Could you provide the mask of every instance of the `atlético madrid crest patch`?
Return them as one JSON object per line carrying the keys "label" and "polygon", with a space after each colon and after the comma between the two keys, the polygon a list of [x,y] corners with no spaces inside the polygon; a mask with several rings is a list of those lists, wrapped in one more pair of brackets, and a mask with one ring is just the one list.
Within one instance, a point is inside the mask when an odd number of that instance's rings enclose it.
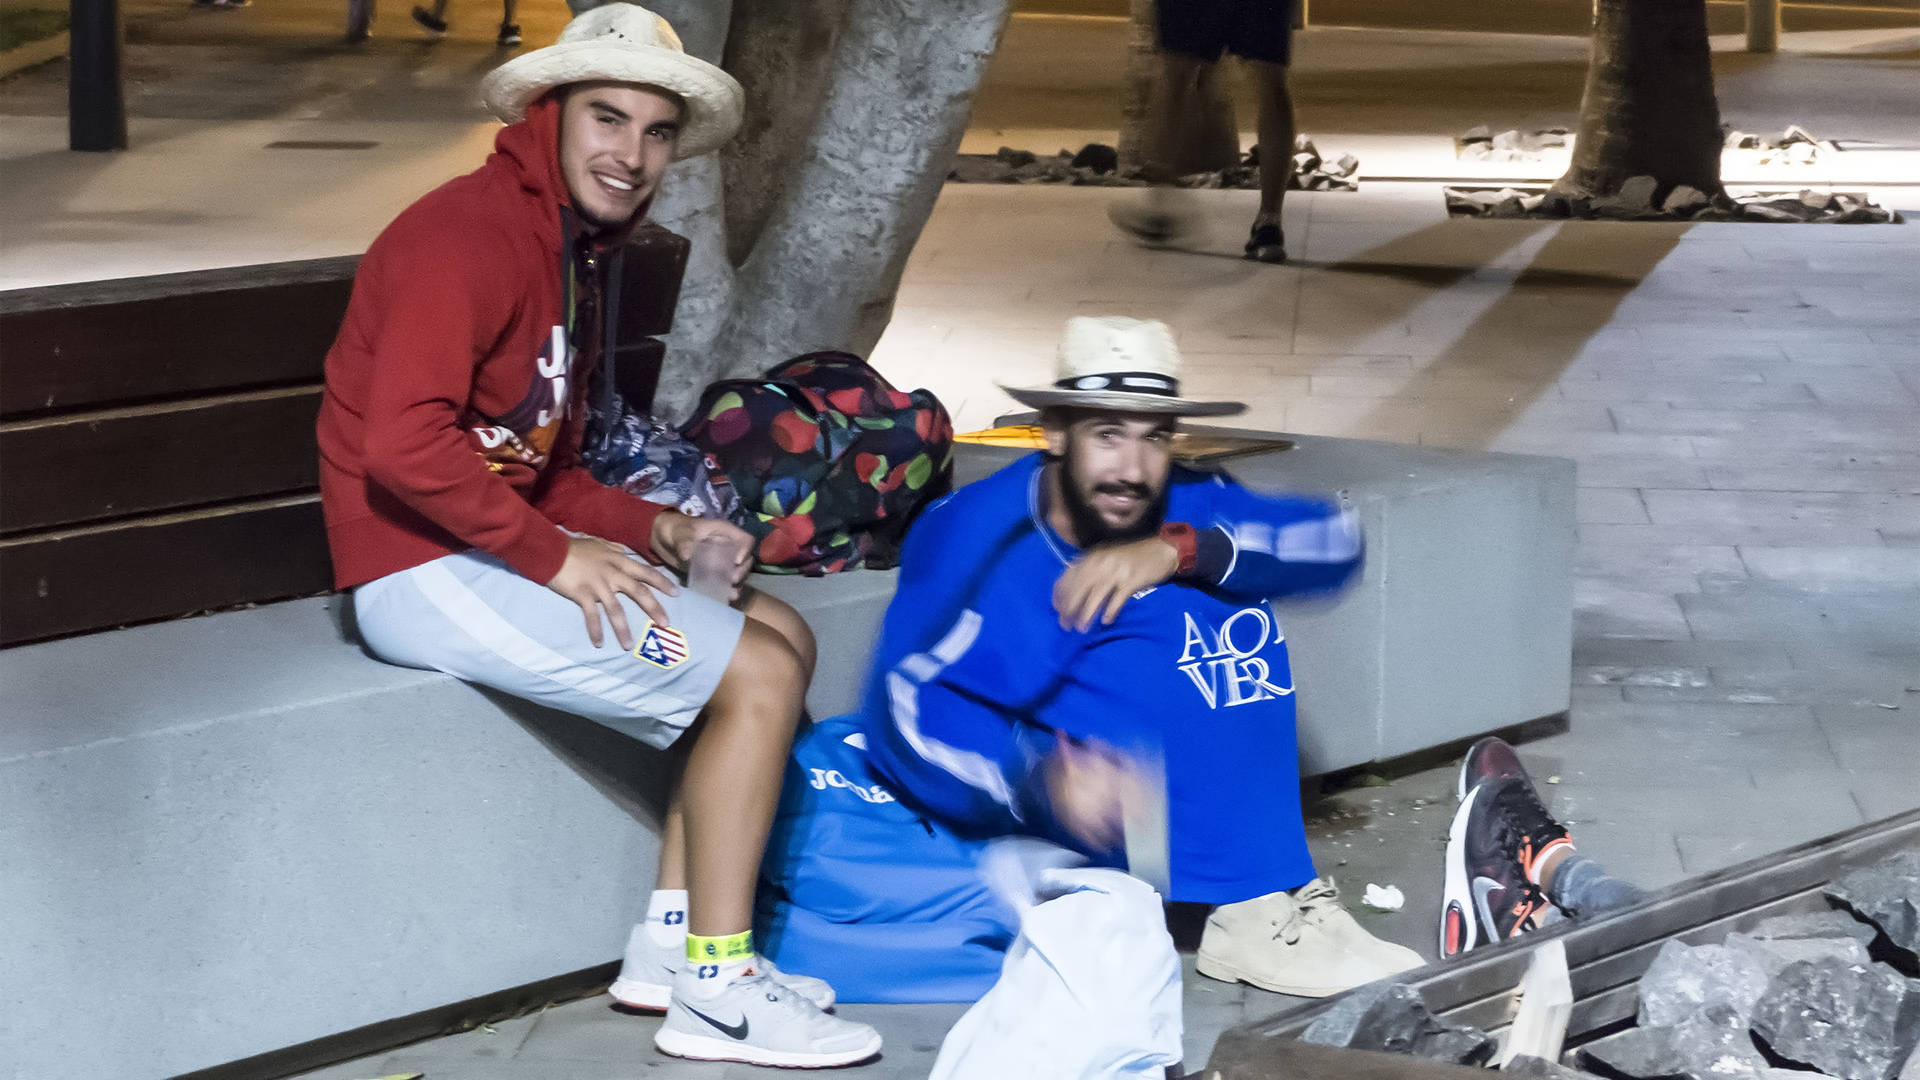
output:
{"label": "atl\u00e9tico madrid crest patch", "polygon": [[678,630],[648,622],[633,652],[634,656],[664,669],[671,669],[686,661],[690,655],[690,648],[686,637]]}

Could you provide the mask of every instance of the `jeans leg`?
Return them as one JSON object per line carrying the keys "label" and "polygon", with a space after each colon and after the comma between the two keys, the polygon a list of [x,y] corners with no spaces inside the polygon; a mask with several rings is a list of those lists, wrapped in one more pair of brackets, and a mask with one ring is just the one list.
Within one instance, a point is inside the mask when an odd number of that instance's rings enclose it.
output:
{"label": "jeans leg", "polygon": [[1601,863],[1576,853],[1568,856],[1557,867],[1547,894],[1550,901],[1574,918],[1588,917],[1636,904],[1648,895],[1645,891],[1625,880],[1612,876]]}

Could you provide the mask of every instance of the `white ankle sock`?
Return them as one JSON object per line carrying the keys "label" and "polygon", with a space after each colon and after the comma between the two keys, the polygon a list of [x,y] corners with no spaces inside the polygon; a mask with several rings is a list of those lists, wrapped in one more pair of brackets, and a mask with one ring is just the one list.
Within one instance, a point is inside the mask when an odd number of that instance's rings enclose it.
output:
{"label": "white ankle sock", "polygon": [[650,939],[657,946],[671,946],[683,944],[687,933],[688,892],[684,889],[674,890],[658,889],[651,894],[648,910],[643,924]]}
{"label": "white ankle sock", "polygon": [[702,964],[689,960],[676,978],[675,993],[700,999],[708,999],[718,995],[754,963],[751,957],[720,964]]}

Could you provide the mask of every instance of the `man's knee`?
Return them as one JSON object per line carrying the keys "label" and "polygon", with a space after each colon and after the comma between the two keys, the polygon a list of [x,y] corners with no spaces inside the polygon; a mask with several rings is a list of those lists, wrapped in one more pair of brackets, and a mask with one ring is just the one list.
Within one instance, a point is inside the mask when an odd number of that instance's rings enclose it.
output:
{"label": "man's knee", "polygon": [[804,700],[807,684],[807,666],[785,636],[764,622],[749,617],[744,623],[738,643],[710,702],[710,707],[750,707],[754,712],[791,713],[795,719]]}
{"label": "man's knee", "polygon": [[766,593],[756,591],[742,609],[750,620],[765,624],[781,637],[800,661],[803,681],[810,681],[817,659],[817,645],[814,635],[804,617],[789,604]]}

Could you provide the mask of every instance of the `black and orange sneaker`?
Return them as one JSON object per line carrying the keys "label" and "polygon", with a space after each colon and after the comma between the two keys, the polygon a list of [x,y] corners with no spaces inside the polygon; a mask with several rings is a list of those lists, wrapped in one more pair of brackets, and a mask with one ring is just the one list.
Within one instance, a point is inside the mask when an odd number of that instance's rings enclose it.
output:
{"label": "black and orange sneaker", "polygon": [[1456,801],[1464,802],[1469,791],[1482,780],[1515,777],[1531,781],[1514,748],[1498,736],[1486,736],[1479,740],[1468,750],[1460,770],[1456,786]]}
{"label": "black and orange sneaker", "polygon": [[1446,959],[1464,953],[1482,942],[1507,940],[1535,928],[1550,905],[1539,885],[1539,868],[1549,853],[1573,846],[1565,828],[1551,817],[1522,770],[1520,775],[1489,775],[1471,786],[1452,824],[1447,847],[1445,885],[1439,930],[1439,955]]}

